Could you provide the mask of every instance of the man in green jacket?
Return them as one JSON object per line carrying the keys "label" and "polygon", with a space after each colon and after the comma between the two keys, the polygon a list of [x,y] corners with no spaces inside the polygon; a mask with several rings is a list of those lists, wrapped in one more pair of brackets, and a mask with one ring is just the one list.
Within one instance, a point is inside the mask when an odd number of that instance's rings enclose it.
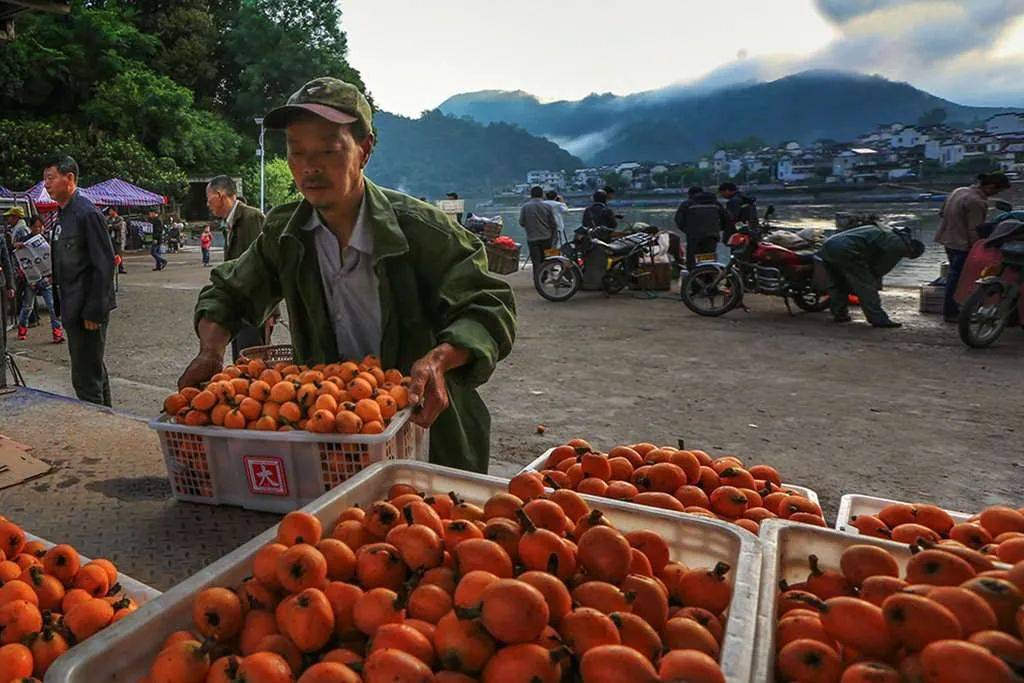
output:
{"label": "man in green jacket", "polygon": [[924,245],[920,240],[912,239],[905,230],[893,230],[875,225],[866,225],[838,233],[827,240],[817,254],[825,263],[829,276],[830,308],[836,322],[850,322],[848,299],[851,292],[859,297],[861,307],[869,323],[875,327],[888,328],[901,327],[900,323],[892,321],[882,308],[879,293],[883,276],[892,270],[903,257],[915,259],[924,253]]}
{"label": "man in green jacket", "polygon": [[267,217],[261,234],[243,254],[211,271],[211,283],[201,292],[194,316],[201,349],[179,381],[179,387],[198,385],[220,370],[225,347],[244,323],[265,319],[282,298],[287,304],[297,362],[315,364],[377,353],[385,367],[396,367],[411,375],[410,396],[416,424],[431,427],[431,462],[485,473],[488,467],[490,416],[475,388],[489,379],[497,363],[510,352],[515,332],[515,302],[509,285],[488,273],[483,244],[432,206],[401,193],[376,186],[362,175],[374,144],[369,103],[354,85],[326,76],[309,82],[264,118],[266,127],[285,129],[289,167],[304,201],[276,207]]}

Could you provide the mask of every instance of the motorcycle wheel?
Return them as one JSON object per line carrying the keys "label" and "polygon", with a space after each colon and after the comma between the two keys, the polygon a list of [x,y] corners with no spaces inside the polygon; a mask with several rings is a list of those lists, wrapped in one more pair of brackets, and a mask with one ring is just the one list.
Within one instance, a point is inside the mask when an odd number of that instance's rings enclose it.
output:
{"label": "motorcycle wheel", "polygon": [[742,300],[743,289],[742,282],[737,273],[730,271],[720,278],[722,267],[698,267],[689,273],[681,284],[681,297],[683,302],[690,310],[699,315],[711,317],[721,316],[736,307]]}
{"label": "motorcycle wheel", "polygon": [[547,300],[555,302],[560,302],[568,300],[580,289],[582,281],[579,271],[574,267],[559,259],[551,259],[543,262],[534,275],[534,283],[538,294]]}
{"label": "motorcycle wheel", "polygon": [[958,321],[959,336],[966,345],[975,348],[986,348],[996,341],[1007,325],[1007,317],[999,314],[999,308],[1003,298],[1002,288],[996,285],[978,287],[961,306]]}
{"label": "motorcycle wheel", "polygon": [[815,313],[828,310],[830,302],[830,295],[824,294],[811,290],[806,290],[793,297],[794,303],[803,311]]}
{"label": "motorcycle wheel", "polygon": [[611,295],[617,294],[625,288],[627,283],[627,276],[624,269],[618,268],[607,272],[602,279],[601,284],[602,289],[606,294]]}

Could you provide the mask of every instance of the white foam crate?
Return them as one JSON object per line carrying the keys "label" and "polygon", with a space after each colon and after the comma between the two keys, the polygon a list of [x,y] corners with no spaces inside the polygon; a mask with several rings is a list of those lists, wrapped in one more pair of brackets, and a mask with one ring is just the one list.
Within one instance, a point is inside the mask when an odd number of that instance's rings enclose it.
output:
{"label": "white foam crate", "polygon": [[174,423],[165,415],[148,423],[159,436],[173,496],[178,500],[217,505],[233,505],[255,510],[283,513],[302,507],[374,463],[396,459],[428,460],[429,432],[410,421],[411,409],[398,412],[383,433],[376,435],[319,434],[302,431],[272,432],[227,429],[222,427],[196,427]]}
{"label": "white foam crate", "polygon": [[841,553],[851,545],[866,544],[882,547],[896,559],[902,575],[912,554],[908,545],[882,539],[853,536],[839,531],[776,519],[768,519],[761,523],[759,536],[762,544],[762,567],[758,605],[753,674],[750,680],[760,683],[772,683],[775,679],[775,634],[778,587],[781,580],[794,583],[806,580],[809,571],[808,556],[815,553],[823,569],[838,570]]}
{"label": "white foam crate", "polygon": [[[118,623],[82,644],[73,657],[59,659],[48,675],[45,683],[136,683],[144,676],[164,639],[175,630],[191,628],[191,605],[194,595],[210,586],[235,586],[250,574],[251,559],[260,548],[275,539],[275,526],[167,592],[138,611],[129,624]],[[709,565],[721,560],[731,565],[730,577],[734,588],[721,651],[722,666],[729,683],[741,683],[750,680],[756,619],[755,614],[761,558],[758,540],[727,523],[697,518],[684,519],[657,509],[625,505],[609,500],[588,498],[589,505],[600,510],[621,530],[649,529],[660,533],[669,544],[672,557],[692,566]],[[455,490],[468,501],[480,504],[496,492],[506,490],[507,480],[423,463],[396,461],[373,465],[304,508],[321,519],[326,529],[332,527],[342,510],[354,504],[365,506],[382,497],[393,483],[406,483],[433,493]]]}
{"label": "white foam crate", "polygon": [[[131,598],[140,605],[142,605],[159,596],[161,593],[155,589],[123,573],[118,569],[118,581],[125,595]],[[41,541],[47,548],[52,548],[55,544],[48,540],[26,532],[26,536],[27,540]],[[83,555],[79,555],[83,566],[92,560]]]}
{"label": "white foam crate", "polygon": [[[859,494],[846,494],[841,497],[835,528],[859,536],[858,530],[849,523],[853,517],[861,515],[877,515],[882,508],[891,504],[904,502]],[[973,515],[961,512],[946,510],[956,523],[968,521]]]}
{"label": "white foam crate", "polygon": [[[820,505],[820,501],[816,492],[809,488],[787,483],[783,483],[783,488],[791,489],[806,498]],[[527,471],[541,471],[547,459],[554,448],[550,448],[539,457],[524,466],[520,472]]]}

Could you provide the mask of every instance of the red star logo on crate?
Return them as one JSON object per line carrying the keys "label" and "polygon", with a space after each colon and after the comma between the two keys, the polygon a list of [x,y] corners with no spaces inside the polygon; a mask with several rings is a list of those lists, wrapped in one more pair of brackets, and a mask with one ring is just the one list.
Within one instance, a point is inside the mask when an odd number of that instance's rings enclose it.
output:
{"label": "red star logo on crate", "polygon": [[265,456],[243,456],[243,462],[245,467],[248,486],[251,494],[284,496],[288,496],[288,484],[283,460],[279,457]]}

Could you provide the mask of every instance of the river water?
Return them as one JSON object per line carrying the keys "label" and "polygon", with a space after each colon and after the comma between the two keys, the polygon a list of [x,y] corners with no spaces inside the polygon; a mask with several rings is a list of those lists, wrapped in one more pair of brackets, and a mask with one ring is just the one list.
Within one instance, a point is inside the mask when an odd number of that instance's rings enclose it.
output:
{"label": "river water", "polygon": [[[939,277],[940,266],[945,260],[945,254],[941,246],[934,243],[933,238],[938,225],[939,202],[920,202],[916,203],[861,203],[841,204],[777,205],[773,223],[781,227],[833,229],[836,212],[875,213],[885,222],[893,226],[910,228],[917,239],[921,239],[926,245],[926,253],[917,260],[904,259],[885,279],[889,286],[916,286]],[[657,226],[672,226],[676,206],[626,206],[614,201],[612,207],[629,223],[642,222]],[[518,224],[518,207],[486,206],[476,209],[472,201],[466,200],[466,209],[487,217],[501,215],[504,226],[503,233],[520,243],[526,239],[524,233]],[[580,225],[584,206],[570,207],[571,212],[566,218],[567,233]],[[720,246],[720,258],[727,258],[727,250]],[[767,202],[760,202],[762,212],[767,207]]]}

